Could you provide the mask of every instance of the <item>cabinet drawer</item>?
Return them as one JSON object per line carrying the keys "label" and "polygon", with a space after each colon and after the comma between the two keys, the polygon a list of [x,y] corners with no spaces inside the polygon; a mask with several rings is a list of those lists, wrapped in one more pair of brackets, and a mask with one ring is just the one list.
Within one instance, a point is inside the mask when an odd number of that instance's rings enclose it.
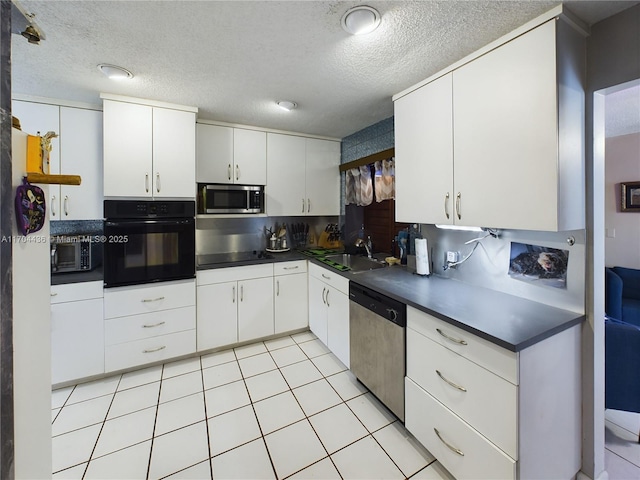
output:
{"label": "cabinet drawer", "polygon": [[415,331],[420,333],[449,349],[482,366],[512,383],[518,386],[518,371],[517,354],[507,350],[491,342],[476,336],[466,331],[418,310],[412,307],[407,308],[407,326]]}
{"label": "cabinet drawer", "polygon": [[274,271],[273,275],[282,275],[302,273],[307,273],[307,260],[299,260],[301,261],[296,261],[277,263],[273,263]]}
{"label": "cabinet drawer", "polygon": [[94,281],[92,282],[84,282],[68,284],[54,285],[51,286],[51,304],[101,298],[103,297],[103,281]]}
{"label": "cabinet drawer", "polygon": [[239,281],[248,279],[269,277],[273,276],[273,263],[252,265],[247,266],[211,269],[197,272],[197,284],[202,285],[235,281]]}
{"label": "cabinet drawer", "polygon": [[106,372],[110,372],[145,364],[164,360],[195,352],[196,346],[196,333],[195,329],[136,341],[107,346],[105,349],[105,368]]}
{"label": "cabinet drawer", "polygon": [[322,267],[312,263],[309,263],[309,274],[321,280],[325,283],[335,288],[348,296],[349,290],[349,280],[333,270]]}
{"label": "cabinet drawer", "polygon": [[168,282],[157,284],[114,288],[105,290],[104,297],[105,319],[141,314],[163,310],[195,305],[195,280],[190,280],[175,282]]}
{"label": "cabinet drawer", "polygon": [[[405,426],[438,460],[458,480],[470,479],[477,480],[514,479],[516,475],[516,462],[504,453],[466,423],[408,378],[405,378]],[[459,449],[461,453],[456,453],[453,449]]]}
{"label": "cabinet drawer", "polygon": [[517,405],[518,387],[409,328],[407,332],[407,376],[485,436],[513,458],[517,460]]}
{"label": "cabinet drawer", "polygon": [[149,338],[158,336],[196,328],[196,306],[192,306],[174,309],[116,318],[105,320],[104,332],[106,345],[111,345]]}

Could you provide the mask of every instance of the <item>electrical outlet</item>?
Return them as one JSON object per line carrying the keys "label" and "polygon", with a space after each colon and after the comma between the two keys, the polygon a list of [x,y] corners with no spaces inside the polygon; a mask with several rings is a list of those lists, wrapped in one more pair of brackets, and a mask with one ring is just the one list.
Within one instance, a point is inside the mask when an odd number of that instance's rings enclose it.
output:
{"label": "electrical outlet", "polygon": [[447,251],[446,254],[446,259],[447,263],[455,263],[459,261],[459,252],[455,251]]}

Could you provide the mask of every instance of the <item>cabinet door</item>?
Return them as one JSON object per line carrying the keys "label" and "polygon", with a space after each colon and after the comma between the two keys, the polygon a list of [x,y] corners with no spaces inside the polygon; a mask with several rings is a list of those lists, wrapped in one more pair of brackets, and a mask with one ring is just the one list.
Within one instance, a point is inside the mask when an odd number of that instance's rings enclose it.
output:
{"label": "cabinet door", "polygon": [[306,211],[308,215],[340,215],[340,175],[339,171],[340,157],[340,142],[306,138],[306,191],[307,207]]}
{"label": "cabinet door", "polygon": [[555,42],[555,19],[453,71],[454,113],[455,189],[461,193],[461,220],[455,219],[458,223],[478,226],[534,230],[555,230],[557,224],[558,152],[557,92]]}
{"label": "cabinet door", "polygon": [[103,131],[102,112],[78,108],[60,107],[60,135],[61,173],[81,175],[81,186],[73,186],[61,185],[61,219],[69,220],[103,219],[103,183],[102,179],[103,163]]}
{"label": "cabinet door", "polygon": [[186,198],[195,198],[195,113],[191,112],[153,107],[153,197]]}
{"label": "cabinet door", "polygon": [[308,327],[308,298],[307,273],[299,273],[301,274],[283,275],[274,277],[275,303],[275,333],[280,333],[302,328]]}
{"label": "cabinet door", "polygon": [[196,152],[197,169],[196,173],[197,181],[203,183],[221,183],[226,184],[233,183],[234,128],[229,127],[204,124],[196,124]]}
{"label": "cabinet door", "polygon": [[248,185],[265,185],[267,174],[266,151],[266,132],[234,128],[233,135],[234,169],[233,175],[234,183]]}
{"label": "cabinet door", "polygon": [[52,384],[64,382],[104,373],[103,299],[93,299],[80,301],[54,304],[51,307],[51,346]]}
{"label": "cabinet door", "polygon": [[104,134],[104,197],[128,196],[139,197],[152,197],[152,107],[148,106],[107,100],[103,101]]}
{"label": "cabinet door", "polygon": [[395,121],[395,147],[396,217],[397,221],[439,224],[452,224],[454,220],[455,193],[453,187],[452,74],[448,74],[396,100],[394,105]]}
{"label": "cabinet door", "polygon": [[328,287],[325,297],[327,306],[327,340],[328,338],[327,346],[342,362],[348,368],[350,363],[349,306],[348,296],[344,294],[332,287]]}
{"label": "cabinet door", "polygon": [[269,133],[267,137],[267,172],[266,199],[266,211],[269,216],[289,216],[304,215],[306,211],[305,166],[305,154],[306,150],[304,137]]}
{"label": "cabinet door", "polygon": [[[60,111],[58,106],[46,104],[13,100],[12,105],[12,115],[18,118],[20,121],[22,131],[31,135],[37,135],[39,131],[41,135],[45,135],[48,131],[53,131],[60,135]],[[48,207],[50,220],[59,220],[61,216],[60,213],[60,186],[52,184],[49,187],[49,198]],[[48,173],[55,174],[60,174],[60,138],[55,138],[51,140],[52,149],[49,156],[50,165]]]}
{"label": "cabinet door", "polygon": [[228,282],[217,284],[212,284],[197,287],[197,350],[201,351],[238,342],[237,299],[237,282]]}
{"label": "cabinet door", "polygon": [[245,341],[274,334],[274,307],[273,284],[273,277],[238,281],[238,293],[239,297],[238,308],[238,341]]}
{"label": "cabinet door", "polygon": [[327,332],[327,307],[325,297],[327,293],[328,289],[327,285],[323,282],[315,277],[310,275],[308,278],[309,288],[309,329],[326,345],[328,345]]}

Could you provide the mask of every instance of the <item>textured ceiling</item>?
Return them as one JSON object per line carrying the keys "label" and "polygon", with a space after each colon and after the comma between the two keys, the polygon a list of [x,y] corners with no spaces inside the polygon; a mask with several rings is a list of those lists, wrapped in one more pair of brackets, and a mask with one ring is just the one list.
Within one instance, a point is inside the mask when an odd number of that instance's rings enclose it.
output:
{"label": "textured ceiling", "polygon": [[611,137],[636,133],[640,132],[640,85],[636,85],[619,91],[605,95],[605,113],[606,117],[605,126],[605,133],[606,137]]}
{"label": "textured ceiling", "polygon": [[[199,118],[341,138],[394,114],[391,96],[424,79],[559,4],[555,1],[144,1],[19,1],[22,6],[32,13],[47,37],[39,46],[30,45],[18,35],[12,36],[13,93],[100,104],[100,91],[199,107]],[[375,7],[382,15],[382,24],[373,34],[350,37],[340,26],[341,15],[351,7],[362,3]],[[566,5],[589,25],[638,3],[619,1],[569,1]],[[107,79],[95,68],[99,62],[123,66],[135,74],[133,81],[117,83]],[[291,99],[300,106],[289,114],[275,107],[275,100]]]}

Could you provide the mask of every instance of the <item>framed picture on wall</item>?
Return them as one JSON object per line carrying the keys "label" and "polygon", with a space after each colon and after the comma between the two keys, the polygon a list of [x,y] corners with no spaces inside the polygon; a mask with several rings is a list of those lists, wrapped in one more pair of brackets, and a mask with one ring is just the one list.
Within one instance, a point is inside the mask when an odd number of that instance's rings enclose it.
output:
{"label": "framed picture on wall", "polygon": [[622,211],[631,211],[640,212],[640,181],[636,182],[629,182],[621,183],[621,189]]}

